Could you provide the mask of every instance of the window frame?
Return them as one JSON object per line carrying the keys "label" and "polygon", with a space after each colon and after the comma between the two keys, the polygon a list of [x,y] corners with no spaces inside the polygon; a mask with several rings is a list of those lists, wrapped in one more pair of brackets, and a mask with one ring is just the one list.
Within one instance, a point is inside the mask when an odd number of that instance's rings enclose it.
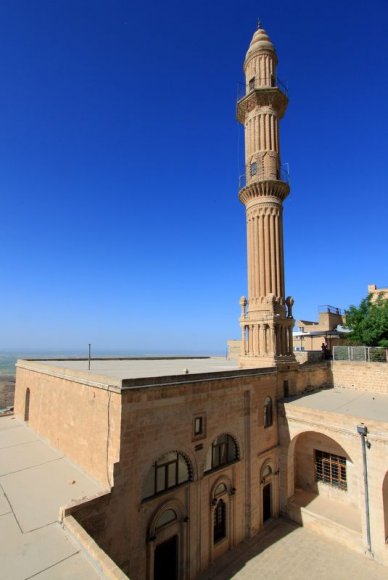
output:
{"label": "window frame", "polygon": [[[194,415],[193,419],[192,430],[192,437],[193,441],[194,441],[205,438],[206,436],[206,417],[204,413],[202,413]],[[196,425],[197,421],[201,421],[201,430],[197,432],[196,429]]]}
{"label": "window frame", "polygon": [[[151,495],[143,496],[141,501],[146,501],[192,481],[192,467],[190,462],[183,453],[176,451],[171,451],[164,454],[154,461],[150,469],[147,474],[147,481],[148,483],[148,478],[153,477],[153,491]],[[179,481],[179,465],[180,461],[184,461],[187,469],[187,478],[183,481]],[[175,453],[175,459],[168,459],[162,462],[163,458],[173,453]],[[170,483],[170,476],[173,475],[173,483]],[[173,466],[173,469],[171,473],[171,466]]]}
{"label": "window frame", "polygon": [[322,483],[347,492],[347,458],[336,454],[316,449],[314,451],[314,469],[315,479],[317,483],[321,482]]}
{"label": "window frame", "polygon": [[274,413],[273,412],[273,401],[271,397],[267,396],[264,402],[264,415],[263,422],[264,428],[268,428],[272,426],[273,426]]}
{"label": "window frame", "polygon": [[258,171],[258,166],[257,161],[253,161],[250,165],[250,177],[253,177],[257,175]]}
{"label": "window frame", "polygon": [[[214,439],[208,451],[211,455],[211,467],[204,472],[207,473],[217,470],[234,463],[239,460],[239,447],[235,439],[227,433],[222,433]],[[232,459],[229,458],[233,455]]]}

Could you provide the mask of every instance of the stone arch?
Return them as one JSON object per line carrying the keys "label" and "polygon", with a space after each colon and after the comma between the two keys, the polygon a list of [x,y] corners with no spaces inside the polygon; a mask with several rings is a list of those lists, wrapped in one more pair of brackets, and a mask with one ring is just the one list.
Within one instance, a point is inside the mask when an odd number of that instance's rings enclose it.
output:
{"label": "stone arch", "polygon": [[223,553],[231,548],[234,544],[235,511],[234,498],[236,491],[229,476],[222,474],[213,482],[210,493],[209,510],[210,508],[209,528],[210,561],[213,561]]}
{"label": "stone arch", "polygon": [[288,477],[287,496],[289,498],[294,495],[296,489],[300,489],[311,493],[320,494],[320,489],[319,482],[316,481],[315,468],[315,460],[314,451],[319,451],[326,452],[335,456],[344,457],[348,466],[352,465],[353,461],[350,455],[343,446],[341,442],[336,441],[334,438],[318,430],[310,430],[308,431],[302,431],[293,438],[289,445],[288,451],[287,472]]}
{"label": "stone arch", "polygon": [[279,470],[275,468],[275,462],[273,458],[269,457],[261,464],[259,472],[260,505],[261,521],[261,527],[271,518],[278,517],[279,511],[279,477],[278,479]]}
{"label": "stone arch", "polygon": [[[189,560],[188,555],[188,516],[187,511],[183,503],[176,498],[172,498],[158,505],[150,519],[147,531],[147,580],[154,580],[160,577],[165,577],[184,578]],[[170,514],[174,514],[175,517],[166,517]],[[159,568],[163,566],[163,571]]]}
{"label": "stone arch", "polygon": [[141,492],[141,500],[143,501],[170,491],[181,485],[188,483],[194,480],[194,470],[192,461],[188,454],[179,450],[169,450],[156,458],[149,467],[146,475],[143,481]]}
{"label": "stone arch", "polygon": [[224,432],[216,436],[212,441],[207,450],[204,469],[204,473],[210,472],[215,469],[231,464],[241,459],[239,442],[235,436],[228,432]]}

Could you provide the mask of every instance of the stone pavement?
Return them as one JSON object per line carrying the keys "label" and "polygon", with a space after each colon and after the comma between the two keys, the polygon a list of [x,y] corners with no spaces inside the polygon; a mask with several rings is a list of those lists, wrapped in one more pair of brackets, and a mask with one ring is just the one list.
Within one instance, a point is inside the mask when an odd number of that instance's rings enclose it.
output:
{"label": "stone pavement", "polygon": [[275,579],[292,580],[328,580],[388,580],[388,568],[333,541],[327,540],[309,529],[301,527],[285,519],[280,519],[270,523],[264,532],[242,543],[231,552],[224,555],[197,580],[228,580],[232,578],[240,580],[271,580]]}
{"label": "stone pavement", "polygon": [[81,580],[94,580],[102,577],[100,573],[67,534],[58,522],[59,508],[73,500],[80,499],[101,491],[102,487],[83,472],[59,452],[37,436],[26,424],[12,416],[0,417],[0,580],[25,580],[33,577],[39,580],[58,580],[62,579]]}

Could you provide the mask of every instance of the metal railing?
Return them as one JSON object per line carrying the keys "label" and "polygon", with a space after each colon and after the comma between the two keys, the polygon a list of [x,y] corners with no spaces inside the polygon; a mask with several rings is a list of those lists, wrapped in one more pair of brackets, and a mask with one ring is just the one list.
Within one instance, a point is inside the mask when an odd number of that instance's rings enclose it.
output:
{"label": "metal railing", "polygon": [[318,308],[319,313],[329,313],[333,314],[342,315],[344,314],[344,310],[340,309],[341,308],[331,306],[329,305],[319,305]]}
{"label": "metal railing", "polygon": [[[250,177],[251,182],[258,181],[262,181],[274,179],[289,183],[290,178],[288,165],[289,164],[282,166],[275,179],[271,176],[265,175],[261,172],[251,176]],[[239,176],[239,189],[244,188],[247,184],[247,180],[246,173],[244,173]]]}
{"label": "metal railing", "polygon": [[237,101],[242,99],[256,89],[279,88],[284,94],[288,96],[288,88],[287,84],[279,79],[279,77],[275,77],[272,75],[268,77],[255,77],[246,83],[238,82],[237,95]]}
{"label": "metal railing", "polygon": [[338,361],[374,362],[387,363],[388,361],[388,349],[381,347],[352,346],[351,346],[333,346],[333,360]]}

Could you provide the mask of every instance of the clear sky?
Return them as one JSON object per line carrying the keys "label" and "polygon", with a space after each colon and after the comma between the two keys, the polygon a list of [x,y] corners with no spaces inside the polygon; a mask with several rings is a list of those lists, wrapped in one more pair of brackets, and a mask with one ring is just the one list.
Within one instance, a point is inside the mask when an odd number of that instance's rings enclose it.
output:
{"label": "clear sky", "polygon": [[259,16],[278,51],[280,78],[288,82],[290,103],[281,127],[281,160],[290,164],[291,193],[284,205],[285,232],[286,291],[295,297],[295,317],[316,320],[318,304],[346,307],[366,295],[368,282],[388,287],[387,255],[388,49],[388,4],[387,0],[261,1],[176,0],[137,2],[126,0],[14,0],[0,3],[0,174],[1,220],[0,234],[1,284],[0,349],[86,349],[90,341],[94,349],[136,353],[224,353],[227,338],[239,338],[239,297],[246,293],[245,210],[238,200],[238,176],[243,165],[243,132],[234,118],[237,83],[243,80],[242,63]]}

